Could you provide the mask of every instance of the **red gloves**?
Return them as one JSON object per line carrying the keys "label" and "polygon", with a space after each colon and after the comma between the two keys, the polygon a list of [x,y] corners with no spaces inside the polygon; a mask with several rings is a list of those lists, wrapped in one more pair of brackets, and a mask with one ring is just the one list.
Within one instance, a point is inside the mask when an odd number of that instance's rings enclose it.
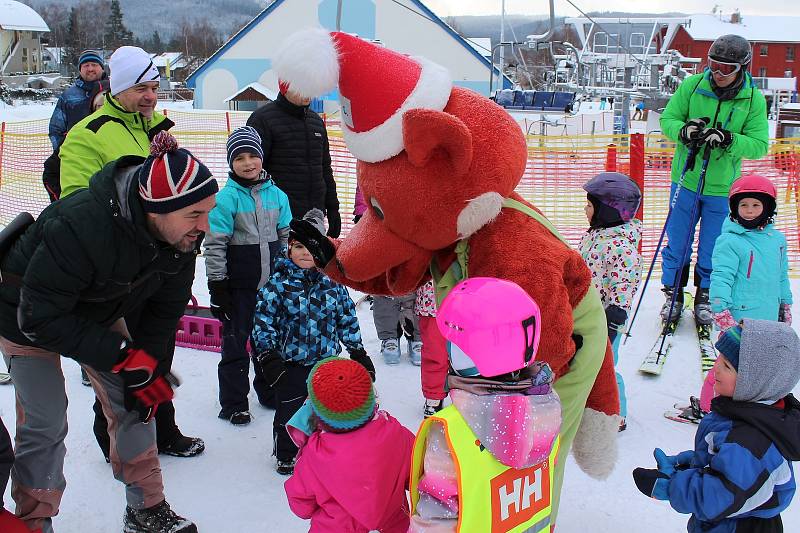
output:
{"label": "red gloves", "polygon": [[730,313],[727,309],[719,313],[714,313],[714,320],[717,325],[722,332],[726,331],[728,329],[737,325],[737,323]]}
{"label": "red gloves", "polygon": [[125,384],[125,408],[129,411],[136,410],[142,422],[149,422],[155,415],[158,405],[173,399],[174,393],[170,384],[157,370],[158,363],[156,359],[142,349],[133,348],[125,345],[122,350],[121,357],[118,363],[112,368],[112,373],[119,373]]}

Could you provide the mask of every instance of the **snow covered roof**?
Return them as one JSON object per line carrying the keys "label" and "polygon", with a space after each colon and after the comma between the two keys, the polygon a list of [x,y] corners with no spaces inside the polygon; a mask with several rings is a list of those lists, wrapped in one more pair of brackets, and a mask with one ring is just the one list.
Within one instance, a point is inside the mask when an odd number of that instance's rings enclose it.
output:
{"label": "snow covered roof", "polygon": [[800,42],[800,34],[797,29],[800,25],[800,17],[784,16],[775,16],[741,15],[741,23],[731,23],[729,16],[722,20],[717,16],[708,14],[696,14],[690,16],[690,23],[684,27],[694,40],[703,41],[712,41],[721,35],[730,34],[736,34],[742,36],[751,42]]}
{"label": "snow covered roof", "polygon": [[186,60],[181,52],[165,52],[159,55],[153,54],[151,58],[154,65],[158,68],[165,68],[168,60],[171,69],[182,68],[186,66]]}
{"label": "snow covered roof", "polygon": [[228,102],[232,100],[239,95],[248,89],[252,89],[263,95],[271,100],[276,100],[278,95],[277,91],[269,89],[263,85],[257,82],[253,82],[242,88],[234,93],[225,99],[224,102]]}
{"label": "snow covered roof", "polygon": [[50,29],[40,15],[33,8],[14,0],[0,0],[0,29],[7,30],[50,32]]}
{"label": "snow covered roof", "polygon": [[474,49],[484,57],[490,57],[492,53],[492,49],[491,38],[487,37],[476,37],[472,38],[464,37],[464,40]]}

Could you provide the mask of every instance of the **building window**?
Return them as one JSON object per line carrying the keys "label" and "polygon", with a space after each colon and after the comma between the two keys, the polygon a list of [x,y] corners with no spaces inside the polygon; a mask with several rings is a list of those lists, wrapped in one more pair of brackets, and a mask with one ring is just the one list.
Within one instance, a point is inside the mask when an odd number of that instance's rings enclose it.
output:
{"label": "building window", "polygon": [[759,77],[767,77],[767,68],[765,67],[760,67],[759,70]]}
{"label": "building window", "polygon": [[786,69],[784,72],[784,77],[787,78],[792,78],[793,76],[793,71],[790,69]]}
{"label": "building window", "polygon": [[786,60],[789,61],[794,61],[795,57],[795,50],[794,46],[787,46],[786,51]]}
{"label": "building window", "polygon": [[766,57],[768,54],[768,46],[766,45],[760,45],[760,56],[762,56]]}

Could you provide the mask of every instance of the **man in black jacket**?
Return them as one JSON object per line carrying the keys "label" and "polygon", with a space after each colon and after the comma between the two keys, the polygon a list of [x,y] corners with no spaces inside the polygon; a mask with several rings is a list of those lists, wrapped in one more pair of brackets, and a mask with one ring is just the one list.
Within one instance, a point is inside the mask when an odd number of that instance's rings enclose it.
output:
{"label": "man in black jacket", "polygon": [[301,97],[290,90],[286,84],[280,83],[280,93],[274,102],[270,102],[253,112],[246,124],[254,127],[261,137],[264,155],[263,166],[281,190],[288,195],[292,215],[300,219],[313,207],[326,213],[328,224],[327,235],[335,238],[340,235],[341,223],[337,193],[332,171],[328,137],[324,122],[318,114],[309,109],[310,99]]}
{"label": "man in black jacket", "polygon": [[126,484],[125,532],[196,532],[195,525],[172,512],[165,500],[156,444],[155,424],[148,424],[159,405],[172,399],[174,378],[168,373],[176,326],[190,297],[199,240],[208,229],[208,212],[213,208],[218,187],[209,170],[186,150],[179,149],[167,132],[153,142],[155,153],[146,159],[129,155],[107,165],[92,178],[88,187],[50,205],[18,239],[0,263],[3,279],[0,285],[0,345],[15,385],[17,400],[16,461],[12,477],[12,492],[20,516],[31,530],[52,531],[52,517],[56,515],[65,485],[64,470],[67,401],[59,353],[76,360],[86,369],[108,423],[110,459],[115,477]]}

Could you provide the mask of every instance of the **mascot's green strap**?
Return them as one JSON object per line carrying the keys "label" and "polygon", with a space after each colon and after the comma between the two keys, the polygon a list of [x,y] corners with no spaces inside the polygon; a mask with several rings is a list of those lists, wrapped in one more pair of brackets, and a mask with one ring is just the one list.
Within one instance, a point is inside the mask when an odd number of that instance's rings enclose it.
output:
{"label": "mascot's green strap", "polygon": [[[554,522],[557,516],[566,459],[580,424],[588,396],[592,388],[604,357],[607,340],[607,330],[604,311],[599,296],[594,286],[590,286],[585,296],[573,310],[573,332],[583,337],[583,344],[570,362],[570,370],[555,382],[554,387],[560,397],[562,404],[562,424],[561,433],[563,453],[559,453],[554,480],[552,518]],[[468,257],[469,247],[467,238],[458,242],[455,249],[456,259],[444,273],[439,270],[436,260],[432,260],[430,265],[438,306],[455,285],[468,277]],[[526,214],[547,228],[564,243],[569,246],[548,219],[532,208],[518,201],[506,197],[502,208],[511,208]]]}
{"label": "mascot's green strap", "polygon": [[[468,276],[469,238],[459,240],[454,251],[457,258],[444,273],[441,272],[435,259],[431,261],[430,270],[433,279],[437,302],[437,307],[453,287]],[[531,207],[514,199],[506,198],[503,203],[503,208],[511,208],[528,215],[547,228],[550,232],[561,240],[565,245],[570,246],[547,218]]]}

